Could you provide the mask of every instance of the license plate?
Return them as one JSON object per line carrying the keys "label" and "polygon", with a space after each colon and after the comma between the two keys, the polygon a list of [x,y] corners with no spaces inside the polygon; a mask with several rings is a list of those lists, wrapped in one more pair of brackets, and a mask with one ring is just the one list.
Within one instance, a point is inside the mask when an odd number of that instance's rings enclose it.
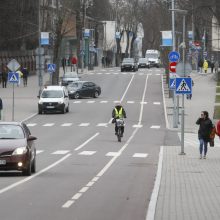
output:
{"label": "license plate", "polygon": [[55,107],[53,106],[47,106],[47,108],[52,109]]}
{"label": "license plate", "polygon": [[0,165],[5,165],[6,164],[6,160],[0,160]]}

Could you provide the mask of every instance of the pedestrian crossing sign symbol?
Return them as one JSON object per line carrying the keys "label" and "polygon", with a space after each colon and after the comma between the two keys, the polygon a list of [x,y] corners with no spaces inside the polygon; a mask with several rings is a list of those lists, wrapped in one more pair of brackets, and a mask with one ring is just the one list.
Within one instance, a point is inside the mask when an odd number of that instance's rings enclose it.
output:
{"label": "pedestrian crossing sign symbol", "polygon": [[169,81],[169,88],[172,90],[176,89],[176,79],[174,78],[170,78]]}
{"label": "pedestrian crossing sign symbol", "polygon": [[19,73],[15,72],[9,72],[8,75],[8,82],[13,83],[18,83],[19,81]]}
{"label": "pedestrian crossing sign symbol", "polygon": [[190,77],[186,78],[185,77],[183,78],[176,78],[176,94],[191,94],[192,92],[192,79]]}
{"label": "pedestrian crossing sign symbol", "polygon": [[47,66],[48,72],[55,72],[56,68],[56,64],[48,64]]}

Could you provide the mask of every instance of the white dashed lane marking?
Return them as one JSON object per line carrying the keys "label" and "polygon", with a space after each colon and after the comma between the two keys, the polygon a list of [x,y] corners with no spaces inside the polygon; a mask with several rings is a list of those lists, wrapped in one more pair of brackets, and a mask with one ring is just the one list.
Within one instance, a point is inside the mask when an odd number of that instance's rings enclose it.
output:
{"label": "white dashed lane marking", "polygon": [[104,104],[102,103],[107,103],[109,102],[104,100],[99,102],[101,103]]}
{"label": "white dashed lane marking", "polygon": [[47,123],[42,126],[46,127],[50,127],[56,125],[53,123]]}
{"label": "white dashed lane marking", "polygon": [[72,125],[72,123],[65,123],[60,126],[64,127],[67,127]]}
{"label": "white dashed lane marking", "polygon": [[128,104],[134,104],[136,102],[132,101],[127,101]]}
{"label": "white dashed lane marking", "polygon": [[146,158],[148,155],[149,154],[141,153],[136,153],[131,157],[138,158]]}
{"label": "white dashed lane marking", "polygon": [[36,123],[30,123],[26,125],[29,127],[33,127],[37,125]]}
{"label": "white dashed lane marking", "polygon": [[107,127],[108,123],[100,123],[96,125],[99,127]]}
{"label": "white dashed lane marking", "polygon": [[153,102],[154,105],[160,105],[162,103],[158,102]]}
{"label": "white dashed lane marking", "polygon": [[72,103],[78,104],[82,102],[83,101],[75,101]]}
{"label": "white dashed lane marking", "polygon": [[156,129],[160,129],[160,126],[156,125],[153,125],[149,128]]}
{"label": "white dashed lane marking", "polygon": [[82,123],[77,126],[83,127],[86,127],[90,125],[90,123]]}
{"label": "white dashed lane marking", "polygon": [[45,152],[42,150],[36,150],[36,154],[39,154]]}
{"label": "white dashed lane marking", "polygon": [[122,154],[118,152],[109,152],[105,155],[111,157],[120,156]]}
{"label": "white dashed lane marking", "polygon": [[95,151],[83,151],[79,153],[79,155],[83,155],[90,156],[95,154],[97,152]]}
{"label": "white dashed lane marking", "polygon": [[69,151],[67,150],[59,150],[54,152],[51,154],[58,155],[63,155],[69,153]]}
{"label": "white dashed lane marking", "polygon": [[136,124],[138,125],[134,125],[131,127],[136,128],[140,128],[144,126],[142,125],[140,125]]}
{"label": "white dashed lane marking", "polygon": [[90,104],[95,103],[95,101],[88,101],[86,102]]}

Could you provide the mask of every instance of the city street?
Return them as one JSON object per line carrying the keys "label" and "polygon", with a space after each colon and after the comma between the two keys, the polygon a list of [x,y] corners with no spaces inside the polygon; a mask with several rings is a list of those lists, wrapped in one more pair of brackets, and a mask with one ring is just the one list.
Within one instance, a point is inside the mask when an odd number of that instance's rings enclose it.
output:
{"label": "city street", "polygon": [[[179,145],[177,133],[166,129],[161,82],[162,78],[162,69],[141,69],[137,72],[125,72],[121,73],[119,68],[109,68],[88,72],[82,75],[82,80],[90,80],[101,86],[103,92],[98,99],[70,99],[70,112],[65,114],[49,114],[37,115],[37,98],[32,100],[29,105],[24,105],[25,110],[23,113],[21,106],[15,106],[15,119],[22,120],[31,116],[26,122],[33,135],[38,137],[37,144],[37,172],[30,177],[24,177],[19,173],[1,173],[0,194],[1,218],[5,220],[18,219],[47,219],[104,220],[121,219],[131,220],[135,219],[140,220],[145,219],[154,184],[159,158],[160,147],[166,145]],[[117,138],[114,134],[114,126],[111,122],[111,113],[116,101],[121,101],[127,113],[125,133],[121,143],[117,142]],[[33,78],[29,80],[33,85],[29,84],[27,88],[17,88],[18,92],[25,89],[29,97],[36,97],[37,85]],[[5,94],[3,101],[10,95],[5,90],[10,92],[11,88],[1,89]],[[5,117],[9,119],[11,115],[5,113]]]}

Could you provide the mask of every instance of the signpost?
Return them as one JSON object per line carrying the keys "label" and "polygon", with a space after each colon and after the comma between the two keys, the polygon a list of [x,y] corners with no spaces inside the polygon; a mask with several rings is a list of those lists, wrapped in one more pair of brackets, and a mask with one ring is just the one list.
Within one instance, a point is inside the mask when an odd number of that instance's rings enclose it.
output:
{"label": "signpost", "polygon": [[12,102],[13,100],[12,107],[12,121],[14,121],[14,84],[19,82],[19,74],[15,72],[20,68],[20,64],[16,61],[18,60],[12,59],[8,64],[7,66],[9,70],[10,70],[13,72],[9,72],[8,75],[8,81],[11,83],[13,83],[13,95]]}

